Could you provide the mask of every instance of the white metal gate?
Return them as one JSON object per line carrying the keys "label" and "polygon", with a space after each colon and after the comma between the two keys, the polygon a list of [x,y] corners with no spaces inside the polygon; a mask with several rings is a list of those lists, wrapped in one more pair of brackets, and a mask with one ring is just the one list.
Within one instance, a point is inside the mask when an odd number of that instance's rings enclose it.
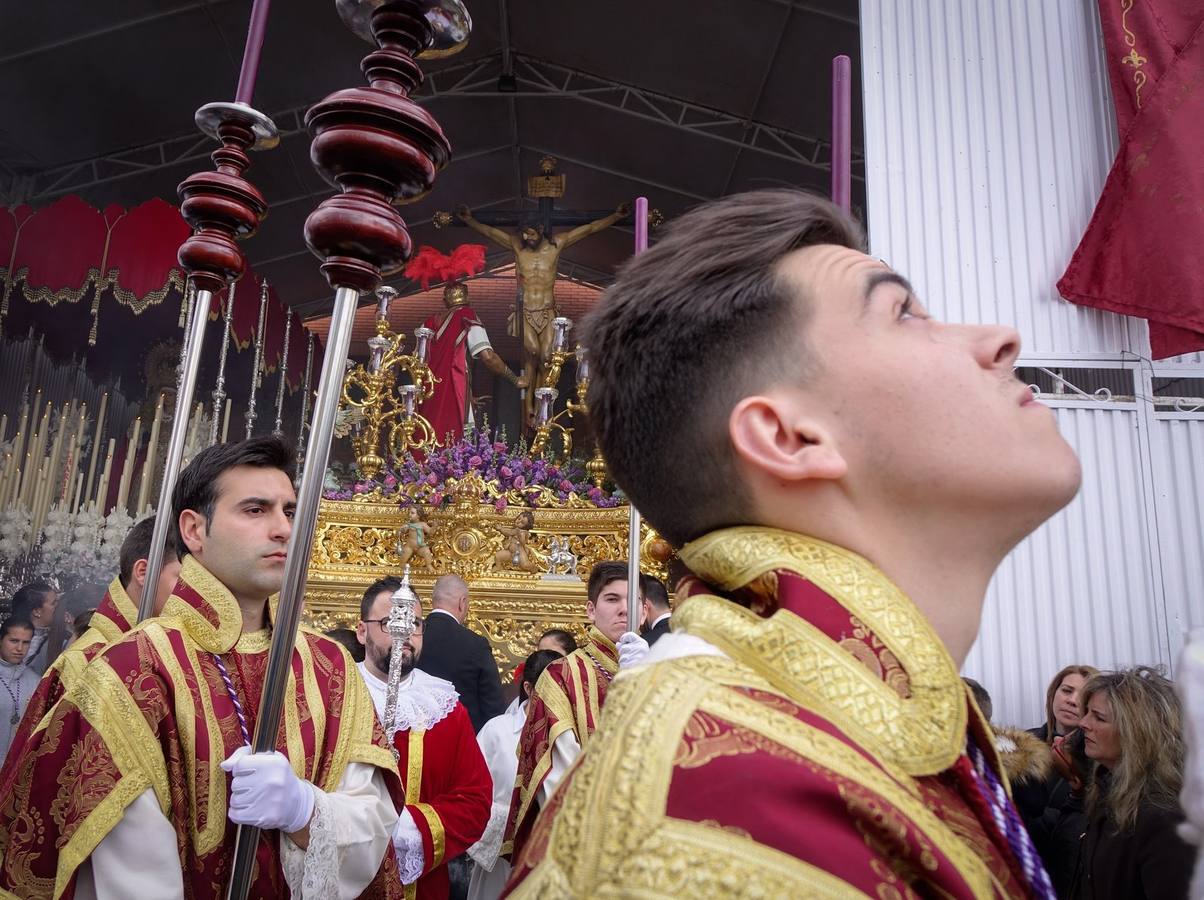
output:
{"label": "white metal gate", "polygon": [[[952,321],[1010,323],[1018,327],[1024,342],[1020,365],[1058,373],[1057,390],[1044,397],[1083,462],[1083,487],[1075,501],[1015,550],[991,584],[979,640],[963,668],[992,692],[997,722],[1029,726],[1040,721],[1046,682],[1062,666],[1075,661],[1108,667],[1146,663],[1172,665],[1188,628],[1204,626],[1204,555],[1201,544],[1204,497],[1204,409],[1155,403],[1155,378],[1204,378],[1204,353],[1151,365],[1145,322],[1069,305],[1054,288],[1087,224],[1115,153],[1116,138],[1095,0],[861,0],[868,224],[872,251],[908,276],[933,314]],[[1093,391],[1103,381],[1111,391]]]}

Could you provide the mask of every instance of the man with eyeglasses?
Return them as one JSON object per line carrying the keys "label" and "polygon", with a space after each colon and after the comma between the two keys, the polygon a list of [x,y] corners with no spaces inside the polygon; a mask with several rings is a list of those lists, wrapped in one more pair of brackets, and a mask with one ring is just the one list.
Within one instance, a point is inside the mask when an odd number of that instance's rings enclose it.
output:
{"label": "man with eyeglasses", "polygon": [[365,659],[357,665],[372,697],[378,715],[397,752],[399,772],[405,786],[405,806],[392,837],[407,900],[445,900],[450,894],[449,861],[461,855],[482,836],[490,815],[493,786],[470,719],[453,684],[414,668],[422,652],[424,631],[421,603],[415,604],[415,630],[406,641],[401,660],[401,680],[394,723],[384,723],[392,640],[386,628],[394,594],[401,586],[400,578],[386,577],[372,584],[364,593],[356,635],[365,650]]}

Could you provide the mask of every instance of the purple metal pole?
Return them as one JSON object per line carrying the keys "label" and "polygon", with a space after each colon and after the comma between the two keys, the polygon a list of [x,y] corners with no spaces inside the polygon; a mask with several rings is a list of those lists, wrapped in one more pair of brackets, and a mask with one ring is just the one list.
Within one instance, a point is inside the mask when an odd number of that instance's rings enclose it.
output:
{"label": "purple metal pole", "polygon": [[236,94],[235,102],[250,105],[254,92],[270,4],[270,0],[254,0]]}
{"label": "purple metal pole", "polygon": [[635,199],[635,253],[640,253],[647,249],[648,243],[648,199],[642,196]]}
{"label": "purple metal pole", "polygon": [[847,212],[851,209],[851,61],[847,55],[837,55],[832,62],[831,197],[832,201]]}

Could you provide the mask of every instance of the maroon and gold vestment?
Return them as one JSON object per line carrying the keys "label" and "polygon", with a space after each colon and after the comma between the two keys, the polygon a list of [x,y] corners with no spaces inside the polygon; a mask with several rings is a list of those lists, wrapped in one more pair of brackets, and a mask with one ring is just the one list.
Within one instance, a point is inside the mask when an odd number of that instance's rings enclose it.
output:
{"label": "maroon and gold vestment", "polygon": [[28,703],[0,773],[0,796],[7,796],[21,754],[33,731],[79,676],[88,663],[107,646],[123,637],[137,620],[137,610],[122,585],[119,578],[115,578],[90,619],[89,626],[81,636],[60,653],[43,676]]}
{"label": "maroon and gold vestment", "polygon": [[618,671],[618,654],[615,644],[591,625],[586,643],[564,658],[551,662],[540,676],[528,702],[526,720],[519,740],[517,777],[502,852],[517,856],[525,845],[540,809],[540,790],[549,778],[558,779],[565,773],[557,770],[556,742],[566,735],[575,752],[585,746],[597,726],[610,682]]}
{"label": "maroon and gold vestment", "polygon": [[[270,630],[243,635],[241,610],[229,590],[189,555],[169,603],[169,615],[145,621],[97,655],[29,739],[9,792],[0,802],[0,896],[71,898],[83,878],[92,878],[99,846],[151,797],[156,826],[174,830],[179,869],[157,877],[181,879],[185,898],[224,898],[236,828],[226,817],[230,778],[218,767],[243,741],[236,711],[213,654],[220,654],[253,733],[266,670]],[[376,892],[399,893],[383,807],[394,820],[401,794],[394,761],[375,716],[370,698],[345,649],[316,633],[302,632],[297,639],[277,748],[292,761],[295,774],[318,787],[308,852],[302,855],[305,879],[311,878],[308,854],[332,845],[337,802],[347,804],[351,795],[339,792],[354,769],[372,810],[359,821],[374,820],[381,835],[359,835],[358,864],[369,873],[356,884]],[[288,839],[271,830],[260,835],[252,897],[288,897],[282,849]],[[387,787],[387,797],[371,787],[378,780]],[[128,859],[131,875],[142,860]]]}
{"label": "maroon and gold vestment", "polygon": [[967,738],[977,743],[993,772],[1001,772],[986,725],[972,703],[949,654],[923,615],[875,566],[851,552],[795,533],[746,526],[715,532],[682,548],[682,559],[701,578],[683,582],[672,634],[659,641],[647,664],[620,676],[611,687],[600,727],[537,821],[508,886],[514,898],[628,894],[640,896],[899,897],[1010,898],[1030,895],[1020,862],[992,818],[989,801],[967,755]]}

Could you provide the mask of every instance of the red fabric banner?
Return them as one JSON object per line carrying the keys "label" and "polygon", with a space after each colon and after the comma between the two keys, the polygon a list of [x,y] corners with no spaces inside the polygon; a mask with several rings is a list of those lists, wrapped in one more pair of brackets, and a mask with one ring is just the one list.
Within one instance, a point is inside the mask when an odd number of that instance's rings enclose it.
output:
{"label": "red fabric banner", "polygon": [[1204,9],[1199,4],[1175,0],[1149,0],[1141,5],[1119,0],[1100,0],[1100,13],[1122,144],[1086,233],[1057,286],[1062,296],[1077,304],[1148,319],[1153,359],[1204,349],[1204,256],[1189,250],[1204,239],[1204,156],[1199,152],[1204,135]]}
{"label": "red fabric banner", "polygon": [[110,236],[106,272],[116,299],[138,314],[147,307],[161,302],[172,287],[183,290],[183,273],[176,258],[180,245],[190,236],[191,230],[175,206],[156,197],[132,209],[114,225]]}
{"label": "red fabric banner", "polygon": [[15,271],[25,283],[23,293],[30,302],[78,302],[98,275],[104,255],[109,228],[102,213],[77,196],[68,195],[36,213],[22,229],[14,260]]}

